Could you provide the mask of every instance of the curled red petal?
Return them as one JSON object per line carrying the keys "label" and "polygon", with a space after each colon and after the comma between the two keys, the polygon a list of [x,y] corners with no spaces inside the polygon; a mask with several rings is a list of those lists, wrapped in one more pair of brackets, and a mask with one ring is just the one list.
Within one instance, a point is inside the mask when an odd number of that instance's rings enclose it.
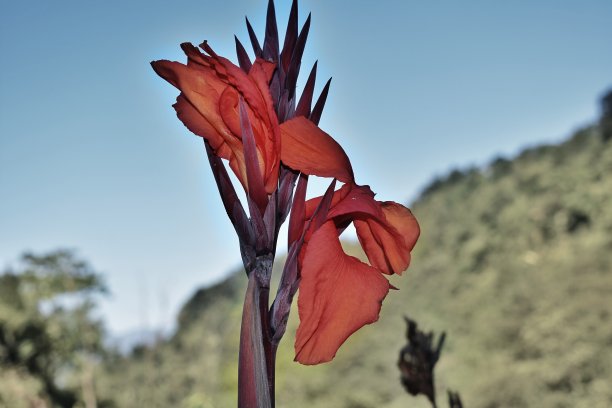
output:
{"label": "curled red petal", "polygon": [[349,336],[364,325],[375,322],[378,318],[382,302],[389,290],[389,283],[380,272],[355,258],[347,255],[342,250],[334,223],[329,220],[314,233],[307,244],[302,264],[298,303],[300,322],[296,335],[295,350],[295,360],[303,364],[316,364],[332,360],[338,349]]}
{"label": "curled red petal", "polygon": [[[327,219],[334,220],[339,228],[345,228],[351,221],[354,223],[359,240],[372,266],[387,274],[401,274],[408,266],[410,262],[410,253],[416,242],[420,232],[419,225],[409,209],[400,204],[392,202],[380,202],[374,199],[374,194],[368,186],[360,186],[350,183],[345,185],[334,193]],[[306,218],[312,217],[314,210],[322,198],[318,197],[306,201],[305,212]]]}
{"label": "curled red petal", "polygon": [[403,238],[405,246],[408,250],[412,250],[416,243],[420,234],[420,228],[416,219],[410,210],[404,206],[395,202],[383,202],[381,206],[387,222],[395,228]]}
{"label": "curled red petal", "polygon": [[208,133],[197,135],[207,138],[212,145],[228,142],[235,138],[225,124],[219,113],[218,102],[221,94],[219,89],[225,89],[225,86],[212,73],[176,62],[162,60],[151,63],[155,72],[181,91],[183,98],[187,100],[195,110],[193,113],[198,112],[208,124]]}
{"label": "curled red petal", "polygon": [[401,274],[409,265],[411,258],[411,253],[420,233],[419,225],[409,209],[395,202],[377,202],[380,206],[382,217],[378,218],[368,217],[361,217],[353,221],[360,242],[372,266],[387,274]]}
{"label": "curled red petal", "polygon": [[346,183],[353,181],[353,173],[351,164],[346,154],[340,145],[330,136],[310,121],[303,117],[297,117],[283,123],[280,127],[282,140],[281,145],[281,158],[282,162],[293,169],[309,175],[314,175],[322,177],[331,177]]}

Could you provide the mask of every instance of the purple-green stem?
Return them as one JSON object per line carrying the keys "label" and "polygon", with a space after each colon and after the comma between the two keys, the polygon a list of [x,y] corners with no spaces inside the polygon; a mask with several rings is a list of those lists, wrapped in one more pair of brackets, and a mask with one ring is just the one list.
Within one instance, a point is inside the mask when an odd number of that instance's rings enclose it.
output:
{"label": "purple-green stem", "polygon": [[252,270],[248,272],[248,282],[243,309],[240,341],[238,379],[238,408],[274,408],[274,372],[276,349],[276,345],[272,343],[268,310],[269,296],[269,284],[273,262],[273,256],[257,257],[251,265]]}
{"label": "purple-green stem", "polygon": [[[277,346],[285,332],[292,301],[299,285],[298,256],[303,243],[305,194],[308,177],[301,174],[295,200],[293,195],[298,173],[281,166],[278,190],[267,199],[257,160],[255,139],[242,99],[239,106],[248,184],[247,198],[250,217],[247,217],[221,161],[207,144],[209,159],[226,210],[238,234],[243,262],[249,278],[243,311],[240,340],[238,386],[238,408],[274,408],[274,377]],[[298,33],[298,0],[293,0],[282,51],[279,46],[278,30],[273,0],[269,0],[266,17],[265,37],[262,48],[247,17],[246,22],[250,40],[256,57],[277,62],[277,69],[269,85],[277,116],[280,123],[297,116],[305,116],[318,125],[326,100],[331,79],[327,81],[313,108],[311,109],[316,77],[317,63],[313,67],[298,102],[295,90],[303,53],[310,26],[310,14]],[[293,219],[289,229],[289,253],[273,305],[269,307],[269,287],[274,256],[280,227],[289,213],[290,207]],[[252,65],[250,58],[240,41],[235,37],[238,60],[243,71],[248,74]],[[324,217],[333,193],[333,183],[322,202],[328,206],[317,218]]]}

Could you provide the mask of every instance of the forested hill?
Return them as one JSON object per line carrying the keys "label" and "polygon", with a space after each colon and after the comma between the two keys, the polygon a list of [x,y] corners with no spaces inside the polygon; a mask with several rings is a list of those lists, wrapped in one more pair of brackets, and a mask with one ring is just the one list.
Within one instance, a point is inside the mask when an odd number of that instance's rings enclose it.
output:
{"label": "forested hill", "polygon": [[[447,332],[447,342],[436,370],[439,397],[447,387],[460,392],[467,408],[521,407],[612,407],[612,186],[612,142],[602,125],[595,125],[579,131],[563,144],[528,149],[514,159],[497,159],[485,168],[457,171],[432,183],[412,206],[423,231],[408,272],[391,282],[401,290],[392,292],[384,303],[380,320],[351,337],[331,363],[309,368],[293,362],[292,342],[297,321],[295,312],[279,353],[277,375],[277,407],[344,408],[372,408],[429,407],[425,398],[411,398],[401,387],[396,363],[399,350],[405,342],[403,314],[413,317],[424,329]],[[176,336],[151,348],[138,348],[131,356],[112,361],[98,379],[99,394],[115,400],[118,407],[235,407],[239,326],[245,278],[239,271],[225,281],[197,292],[181,311]],[[355,253],[355,245],[346,245]]]}

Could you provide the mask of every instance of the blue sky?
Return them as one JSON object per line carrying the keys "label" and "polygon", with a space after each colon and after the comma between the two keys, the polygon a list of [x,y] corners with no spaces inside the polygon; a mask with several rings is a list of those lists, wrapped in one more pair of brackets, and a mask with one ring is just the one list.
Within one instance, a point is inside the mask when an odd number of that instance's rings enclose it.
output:
{"label": "blue sky", "polygon": [[[217,280],[240,264],[236,239],[221,207],[200,139],[190,134],[176,118],[171,106],[178,92],[154,74],[148,63],[156,59],[184,60],[178,43],[208,41],[219,54],[233,57],[233,33],[246,42],[245,14],[260,34],[264,31],[264,0],[210,1],[2,1],[0,5],[0,269],[12,263],[23,250],[45,251],[59,247],[75,248],[106,276],[112,295],[102,303],[101,312],[115,334],[142,326],[167,326],[180,306],[197,287]],[[311,34],[302,67],[306,71],[319,59],[319,88],[327,77],[334,77],[321,127],[334,136],[350,155],[359,184],[370,184],[383,200],[410,201],[431,178],[452,168],[485,163],[498,154],[512,155],[524,146],[558,141],[598,116],[598,98],[612,83],[612,1],[419,1],[393,0],[382,2],[346,0],[328,2],[300,1],[300,22],[312,11]],[[290,1],[276,0],[280,26],[285,24]]]}

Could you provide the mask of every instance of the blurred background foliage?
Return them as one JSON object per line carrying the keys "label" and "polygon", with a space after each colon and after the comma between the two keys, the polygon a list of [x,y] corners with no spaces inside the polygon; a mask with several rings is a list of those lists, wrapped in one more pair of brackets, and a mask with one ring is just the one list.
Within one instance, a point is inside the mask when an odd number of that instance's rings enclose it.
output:
{"label": "blurred background foliage", "polygon": [[0,276],[0,405],[8,407],[81,406],[88,400],[96,399],[93,378],[93,368],[104,356],[102,323],[96,319],[92,312],[95,305],[95,295],[105,293],[106,289],[100,275],[86,262],[78,258],[74,252],[67,250],[59,250],[41,255],[29,253],[23,254],[16,269],[7,269]]}
{"label": "blurred background foliage", "polygon": [[[411,207],[422,226],[422,236],[416,248],[410,270],[391,282],[401,290],[390,293],[383,306],[380,321],[351,336],[332,363],[308,368],[293,362],[292,336],[297,325],[297,312],[292,313],[289,330],[279,349],[277,373],[277,405],[281,407],[400,408],[429,406],[425,397],[411,398],[401,387],[396,361],[404,341],[404,314],[410,315],[425,329],[448,333],[445,350],[435,371],[440,400],[444,400],[443,389],[459,390],[465,407],[482,408],[511,407],[574,407],[607,408],[612,404],[612,142],[612,92],[604,96],[601,120],[578,131],[565,143],[529,148],[513,159],[498,157],[485,167],[456,170],[433,181]],[[237,271],[218,284],[198,290],[179,313],[175,334],[121,354],[104,347],[102,326],[92,313],[96,295],[105,291],[99,274],[68,250],[42,255],[24,254],[19,268],[6,270],[0,277],[0,406],[19,407],[75,406],[216,408],[236,405],[237,352],[242,299],[246,280],[242,271]],[[363,258],[355,243],[345,243],[346,251]]]}

